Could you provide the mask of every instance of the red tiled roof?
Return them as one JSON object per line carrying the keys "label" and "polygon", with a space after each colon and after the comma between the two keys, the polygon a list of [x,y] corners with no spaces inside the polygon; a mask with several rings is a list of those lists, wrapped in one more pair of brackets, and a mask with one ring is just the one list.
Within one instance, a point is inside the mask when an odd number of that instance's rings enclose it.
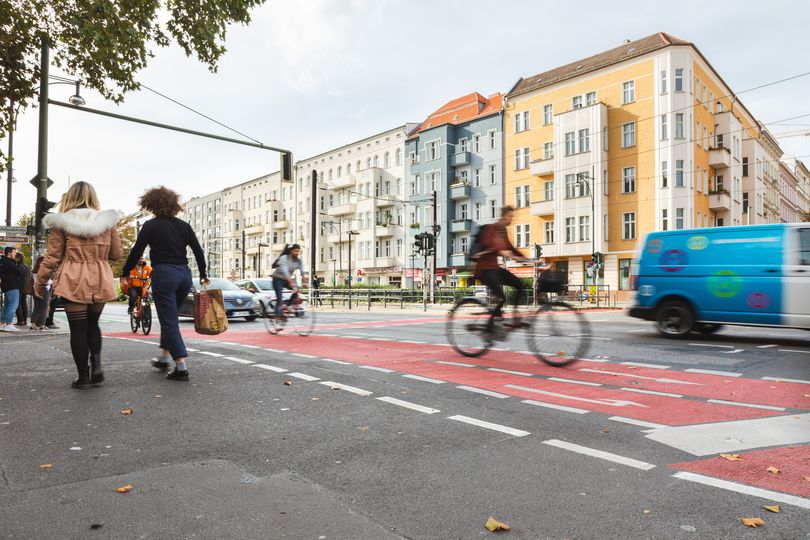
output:
{"label": "red tiled roof", "polygon": [[486,97],[474,92],[450,101],[432,113],[409,134],[409,138],[416,136],[422,131],[438,126],[446,124],[458,125],[475,119],[497,113],[502,109],[503,94],[496,93]]}
{"label": "red tiled roof", "polygon": [[550,70],[524,79],[520,79],[508,94],[509,98],[529,92],[590,72],[639,56],[674,45],[694,45],[690,42],[665,33],[661,32],[633,41],[625,43],[620,46],[574,62]]}

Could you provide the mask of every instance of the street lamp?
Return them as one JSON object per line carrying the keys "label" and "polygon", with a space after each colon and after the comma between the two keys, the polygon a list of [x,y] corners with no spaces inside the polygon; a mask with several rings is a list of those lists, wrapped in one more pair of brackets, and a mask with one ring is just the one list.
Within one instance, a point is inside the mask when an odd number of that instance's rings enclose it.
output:
{"label": "street lamp", "polygon": [[352,279],[351,260],[352,236],[360,235],[359,231],[353,230],[349,230],[348,233],[348,306],[351,310],[351,289]]}
{"label": "street lamp", "polygon": [[265,243],[259,241],[258,246],[258,252],[257,256],[258,260],[257,266],[258,266],[257,274],[256,278],[261,278],[261,248],[264,247],[269,247],[269,245]]}
{"label": "street lamp", "polygon": [[[339,241],[338,243],[339,247],[339,269],[341,274],[342,272],[342,219],[337,222],[338,227]],[[321,224],[328,224],[333,232],[334,231],[335,221],[322,221]],[[321,212],[320,215],[328,215],[328,214]]]}

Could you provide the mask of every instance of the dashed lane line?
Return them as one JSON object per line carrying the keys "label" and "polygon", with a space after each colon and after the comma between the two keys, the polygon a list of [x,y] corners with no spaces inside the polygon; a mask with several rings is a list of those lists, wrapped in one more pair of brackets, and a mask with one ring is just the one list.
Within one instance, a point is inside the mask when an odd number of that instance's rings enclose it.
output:
{"label": "dashed lane line", "polygon": [[688,481],[719,488],[772,501],[799,507],[806,509],[810,509],[810,499],[763,489],[703,475],[682,471],[671,476]]}
{"label": "dashed lane line", "polygon": [[365,365],[358,365],[357,367],[359,368],[387,373],[393,373],[396,371],[389,369],[375,366]]}
{"label": "dashed lane line", "polygon": [[242,347],[254,349],[260,349],[261,347],[255,345],[247,344],[241,344]]}
{"label": "dashed lane line", "polygon": [[738,373],[723,371],[712,370],[706,369],[690,368],[685,370],[685,372],[694,373],[713,375],[723,376],[728,377],[739,377],[743,374]]}
{"label": "dashed lane line", "polygon": [[186,348],[187,352],[200,352],[199,349],[191,348],[188,347]]}
{"label": "dashed lane line", "polygon": [[200,354],[215,357],[222,357],[226,356],[224,354],[216,353],[208,351],[200,351],[199,355]]}
{"label": "dashed lane line", "polygon": [[377,400],[420,412],[428,414],[434,414],[440,412],[440,410],[397,399],[392,397],[385,396],[376,398]]}
{"label": "dashed lane line", "polygon": [[583,385],[588,386],[597,386],[595,387],[604,386],[600,383],[585,381],[573,380],[569,379],[554,377],[550,377],[546,379],[548,380],[558,382],[566,383]]}
{"label": "dashed lane line", "polygon": [[477,367],[476,365],[472,364],[455,362],[439,360],[440,361],[436,361],[436,363],[448,365],[451,365],[459,367],[464,367],[473,368]]}
{"label": "dashed lane line", "polygon": [[650,390],[639,389],[635,388],[621,387],[619,390],[638,393],[654,395],[667,397],[678,398],[682,398],[683,395],[672,393],[662,392]]}
{"label": "dashed lane line", "polygon": [[810,380],[792,379],[787,378],[771,377],[762,377],[762,380],[765,380],[779,382],[788,382],[802,384],[810,384]]}
{"label": "dashed lane line", "polygon": [[349,362],[327,358],[320,358],[321,361],[342,365],[354,365],[350,362]]}
{"label": "dashed lane line", "polygon": [[555,439],[543,441],[544,444],[571,451],[581,454],[599,458],[605,460],[643,470],[649,470],[655,468],[655,465],[634,459],[603,451]]}
{"label": "dashed lane line", "polygon": [[283,368],[278,367],[265,364],[257,363],[252,366],[256,367],[270,371],[272,371],[278,373],[283,373],[287,372],[287,370]]}
{"label": "dashed lane line", "polygon": [[289,353],[293,356],[302,357],[300,358],[314,359],[319,357],[315,355],[304,354],[302,353]]}
{"label": "dashed lane line", "polygon": [[785,411],[786,409],[782,407],[754,404],[738,402],[724,400],[714,399],[708,399],[707,402],[711,403],[743,407],[761,409],[779,411]]}
{"label": "dashed lane line", "polygon": [[319,383],[328,386],[334,390],[335,389],[341,390],[356,394],[365,397],[371,395],[373,392],[354,387],[331,381],[322,381]]}
{"label": "dashed lane line", "polygon": [[287,374],[287,377],[288,376],[300,379],[311,382],[320,380],[320,378],[308,375],[303,373],[297,372],[292,372]]}
{"label": "dashed lane line", "polygon": [[663,365],[635,362],[621,362],[622,365],[625,365],[639,367],[643,367],[655,369],[669,369],[672,367]]}
{"label": "dashed lane line", "polygon": [[522,400],[521,403],[527,404],[540,407],[552,409],[579,414],[585,414],[590,412],[590,411],[583,409],[554,404],[550,403],[546,403],[533,400]]}
{"label": "dashed lane line", "polygon": [[283,354],[287,351],[284,351],[276,349],[268,348],[263,349],[268,352],[280,354]]}
{"label": "dashed lane line", "polygon": [[430,378],[412,374],[404,374],[403,377],[424,382],[435,384],[445,384],[446,381],[435,379]]}
{"label": "dashed lane line", "polygon": [[509,396],[504,394],[475,387],[472,387],[464,385],[460,385],[455,387],[464,390],[471,392],[480,394],[501,399],[509,398]]}
{"label": "dashed lane line", "polygon": [[638,426],[652,429],[652,430],[665,428],[670,426],[655,423],[619,416],[612,416],[608,419],[615,421]]}
{"label": "dashed lane line", "polygon": [[700,343],[689,343],[690,346],[708,347],[719,348],[724,348],[733,349],[736,347],[729,345],[716,344]]}
{"label": "dashed lane line", "polygon": [[759,348],[763,349],[776,347],[779,345],[775,344],[767,344],[765,345],[761,345],[756,347]]}
{"label": "dashed lane line", "polygon": [[524,372],[505,369],[491,367],[486,370],[495,372],[515,375],[527,377],[533,377],[535,374]]}
{"label": "dashed lane line", "polygon": [[238,363],[245,364],[254,364],[255,362],[249,360],[243,359],[237,357],[229,356],[225,356],[224,358]]}
{"label": "dashed lane line", "polygon": [[797,353],[810,354],[810,350],[804,350],[786,349],[778,349],[780,353],[781,352],[786,352]]}
{"label": "dashed lane line", "polygon": [[519,437],[530,435],[530,432],[513,428],[506,426],[485,421],[461,415],[456,415],[448,417],[449,419],[484,428]]}

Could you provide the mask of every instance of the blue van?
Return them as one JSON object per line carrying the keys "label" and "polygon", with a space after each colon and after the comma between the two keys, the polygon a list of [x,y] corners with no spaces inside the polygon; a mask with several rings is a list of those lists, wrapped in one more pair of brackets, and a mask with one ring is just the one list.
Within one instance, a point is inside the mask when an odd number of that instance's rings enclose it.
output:
{"label": "blue van", "polygon": [[709,334],[716,332],[724,324],[810,329],[810,223],[791,223],[679,230],[650,233],[643,243],[635,275],[631,278],[635,292],[635,304],[629,316],[654,321],[660,333],[670,337],[684,337],[693,331]]}

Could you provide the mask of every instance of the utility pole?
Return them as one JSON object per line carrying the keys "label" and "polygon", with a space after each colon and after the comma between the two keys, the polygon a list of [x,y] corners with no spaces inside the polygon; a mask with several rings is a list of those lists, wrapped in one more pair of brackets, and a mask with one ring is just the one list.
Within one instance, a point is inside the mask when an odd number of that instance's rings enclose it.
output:
{"label": "utility pole", "polygon": [[246,252],[246,233],[243,228],[241,235],[241,258],[242,262],[241,267],[241,278],[244,279],[245,277]]}
{"label": "utility pole", "polygon": [[431,303],[434,303],[435,299],[435,274],[437,266],[437,253],[438,235],[440,228],[438,224],[437,197],[437,193],[434,189],[432,198],[433,214],[432,234],[433,236],[433,250],[432,267],[430,275],[430,291]]}
{"label": "utility pole", "polygon": [[39,256],[44,250],[44,228],[42,222],[45,213],[48,209],[47,204],[48,174],[47,168],[48,142],[48,111],[49,89],[48,81],[49,77],[49,50],[48,37],[43,35],[41,46],[40,86],[39,95],[39,118],[37,174],[36,178],[37,198],[35,217],[36,236],[34,250],[35,255]]}
{"label": "utility pole", "polygon": [[318,192],[317,183],[318,185],[317,171],[313,170],[311,180],[311,219],[310,260],[309,283],[309,297],[310,305],[312,304],[314,291],[313,284],[313,278],[315,274],[317,259],[317,246],[318,206]]}
{"label": "utility pole", "polygon": [[14,111],[14,104],[12,101],[9,105],[9,120],[10,118],[8,133],[9,142],[8,147],[7,161],[8,165],[7,176],[7,194],[6,217],[6,226],[12,226],[12,195],[13,173],[13,140],[15,124]]}

